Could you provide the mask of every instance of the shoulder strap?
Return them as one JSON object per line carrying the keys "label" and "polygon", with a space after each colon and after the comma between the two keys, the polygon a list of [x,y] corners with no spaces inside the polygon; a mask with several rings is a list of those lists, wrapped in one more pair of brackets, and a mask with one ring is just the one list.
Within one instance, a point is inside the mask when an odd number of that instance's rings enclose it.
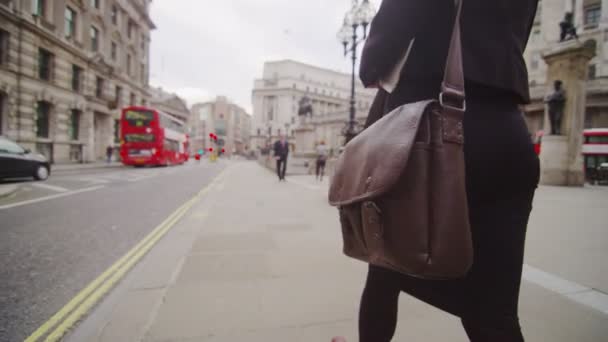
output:
{"label": "shoulder strap", "polygon": [[[461,26],[460,22],[462,9],[462,4],[464,0],[456,0],[456,13],[446,64],[443,82],[442,83],[440,98],[439,99],[442,106],[461,111],[466,111],[465,92],[461,37]],[[449,97],[449,104],[446,103]]]}

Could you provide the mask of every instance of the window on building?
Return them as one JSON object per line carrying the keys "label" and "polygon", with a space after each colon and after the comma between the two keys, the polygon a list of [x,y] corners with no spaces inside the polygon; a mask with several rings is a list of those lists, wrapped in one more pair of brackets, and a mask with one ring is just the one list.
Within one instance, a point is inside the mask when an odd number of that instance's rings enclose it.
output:
{"label": "window on building", "polygon": [[115,119],[114,122],[114,142],[115,144],[119,144],[120,142],[120,121],[119,119]]}
{"label": "window on building", "polygon": [[113,40],[111,43],[111,59],[114,61],[118,60],[117,59],[117,45]]}
{"label": "window on building", "polygon": [[596,64],[593,64],[588,66],[588,79],[591,80],[596,79],[597,68]]}
{"label": "window on building", "polygon": [[130,40],[133,36],[134,28],[134,22],[130,19],[129,18],[127,29],[127,35]]}
{"label": "window on building", "polygon": [[261,130],[259,127],[257,130],[257,136],[261,136]]}
{"label": "window on building", "polygon": [[145,53],[146,49],[146,36],[142,34],[141,36],[141,40],[140,45],[142,53],[146,54]]}
{"label": "window on building", "polygon": [[98,9],[100,8],[100,0],[90,0],[90,3],[91,7]]}
{"label": "window on building", "polygon": [[72,109],[70,113],[68,128],[68,133],[69,139],[74,141],[79,139],[79,127],[81,115],[80,111],[76,109]]}
{"label": "window on building", "polygon": [[132,59],[130,54],[128,52],[126,60],[127,75],[131,75],[131,70],[132,72],[131,65],[131,59]]}
{"label": "window on building", "polygon": [[588,107],[586,114],[585,112],[584,124],[584,128],[588,129],[593,127],[593,117],[595,113],[591,112],[591,111]]}
{"label": "window on building", "polygon": [[4,119],[5,107],[6,97],[5,93],[1,92],[0,93],[0,135],[2,135],[4,131]]}
{"label": "window on building", "polygon": [[0,30],[0,65],[3,65],[8,63],[9,52],[10,42],[10,36],[8,32],[3,30]]}
{"label": "window on building", "polygon": [[53,72],[54,55],[47,50],[40,48],[39,51],[39,57],[38,70],[39,78],[47,81],[51,81]]}
{"label": "window on building", "polygon": [[77,15],[76,11],[69,7],[66,7],[65,14],[65,34],[67,38],[74,38],[76,34],[76,25]]}
{"label": "window on building", "polygon": [[45,17],[46,13],[46,0],[33,0],[33,5],[32,10],[34,15],[41,17]]}
{"label": "window on building", "polygon": [[140,72],[141,82],[144,83],[145,83],[146,78],[145,71],[145,65],[142,63],[140,66]]}
{"label": "window on building", "polygon": [[97,52],[99,49],[99,30],[96,28],[92,26],[91,27],[90,33],[91,37],[91,50],[95,52]]}
{"label": "window on building", "polygon": [[131,92],[130,95],[130,105],[135,105],[136,103],[136,97],[135,93]]}
{"label": "window on building", "polygon": [[534,70],[538,69],[539,65],[539,61],[540,59],[538,55],[539,54],[534,54],[531,56],[530,69]]}
{"label": "window on building", "polygon": [[530,39],[532,43],[538,43],[540,40],[541,31],[540,28],[536,28],[538,29],[534,29],[531,35],[531,37]]}
{"label": "window on building", "polygon": [[80,92],[81,90],[82,77],[83,69],[76,65],[72,65],[72,90],[76,92]]}
{"label": "window on building", "polygon": [[118,25],[118,16],[119,16],[118,12],[118,8],[116,5],[112,5],[111,10],[111,20],[114,25]]}
{"label": "window on building", "polygon": [[104,91],[104,86],[105,80],[101,77],[97,76],[96,79],[96,88],[95,93],[97,98],[102,98],[103,96]]}
{"label": "window on building", "polygon": [[591,6],[593,7],[589,7],[585,8],[584,13],[584,24],[586,28],[593,28],[598,26],[599,21],[601,17],[601,7],[599,6]]}
{"label": "window on building", "polygon": [[121,102],[122,94],[122,87],[118,86],[116,86],[115,89],[115,100],[118,106]]}
{"label": "window on building", "polygon": [[51,103],[44,101],[39,101],[37,106],[36,127],[37,131],[36,132],[37,137],[44,138],[48,138],[49,136],[50,119]]}

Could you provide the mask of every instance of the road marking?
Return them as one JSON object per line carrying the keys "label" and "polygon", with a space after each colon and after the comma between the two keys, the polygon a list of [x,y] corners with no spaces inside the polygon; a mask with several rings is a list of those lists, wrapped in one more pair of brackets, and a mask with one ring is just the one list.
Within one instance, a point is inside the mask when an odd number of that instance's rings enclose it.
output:
{"label": "road marking", "polygon": [[53,329],[44,341],[57,341],[99,302],[126,274],[140,260],[156,245],[187,212],[195,204],[214,186],[218,179],[228,170],[224,169],[218,176],[193,197],[187,201],[170,215],[165,220],[121,258],[80,292],[61,309],[24,341],[31,342],[38,341]]}
{"label": "road marking", "polygon": [[69,189],[44,183],[31,183],[30,185],[34,186],[35,187],[46,189],[58,192],[68,192],[69,190]]}
{"label": "road marking", "polygon": [[66,192],[54,195],[46,196],[30,200],[4,205],[0,206],[0,210],[4,210],[17,207],[31,204],[49,200],[54,199],[70,196],[82,193],[87,192],[98,190],[105,187],[103,186],[97,186],[95,187],[91,187],[73,191]]}
{"label": "road marking", "polygon": [[523,274],[523,278],[527,281],[535,284],[555,293],[563,296],[575,302],[594,309],[608,315],[608,295],[596,290],[554,275],[528,265],[524,265]]}

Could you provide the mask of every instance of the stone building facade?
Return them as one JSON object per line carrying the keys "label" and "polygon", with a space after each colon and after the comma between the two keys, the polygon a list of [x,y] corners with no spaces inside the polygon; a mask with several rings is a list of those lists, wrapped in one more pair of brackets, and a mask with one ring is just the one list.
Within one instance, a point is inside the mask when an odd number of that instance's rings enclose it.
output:
{"label": "stone building facade", "polygon": [[585,115],[585,128],[608,127],[608,0],[541,0],[531,34],[525,55],[530,77],[530,87],[532,99],[532,104],[525,106],[526,118],[531,134],[544,129],[545,106],[543,102],[544,97],[551,91],[553,79],[547,83],[547,66],[542,57],[544,51],[558,43],[560,31],[559,24],[564,18],[565,12],[572,12],[574,16],[574,22],[581,42],[594,41],[596,48],[596,57],[590,61],[587,73],[588,80],[586,81],[587,97],[587,107]]}
{"label": "stone building facade", "polygon": [[218,141],[225,150],[226,155],[239,154],[243,155],[248,154],[250,147],[251,117],[243,108],[231,102],[225,97],[219,95],[214,101],[194,104],[191,110],[192,115],[190,120],[191,134],[191,141],[192,151],[196,151],[200,149],[206,150],[211,147],[216,148],[217,146],[210,141],[209,134],[212,133],[218,135]]}
{"label": "stone building facade", "polygon": [[150,0],[0,0],[0,133],[28,148],[46,155],[53,163],[88,162],[103,158],[107,146],[119,144],[118,121],[121,108],[128,105],[148,105],[149,53],[150,33],[155,27],[149,16]]}
{"label": "stone building facade", "polygon": [[184,99],[180,98],[177,94],[171,93],[166,91],[161,88],[150,88],[150,106],[163,112],[182,122],[187,126],[191,117],[190,111]]}
{"label": "stone building facade", "polygon": [[[254,88],[252,94],[253,107],[252,148],[257,149],[263,149],[281,134],[286,134],[293,143],[293,133],[299,122],[298,114],[299,102],[305,95],[312,100],[313,116],[317,129],[316,134],[320,140],[324,140],[330,146],[340,146],[343,142],[342,131],[348,118],[348,112],[351,90],[351,75],[291,60],[265,62],[262,78],[254,81]],[[356,83],[357,119],[364,122],[375,94],[375,90],[365,89],[357,78]]]}

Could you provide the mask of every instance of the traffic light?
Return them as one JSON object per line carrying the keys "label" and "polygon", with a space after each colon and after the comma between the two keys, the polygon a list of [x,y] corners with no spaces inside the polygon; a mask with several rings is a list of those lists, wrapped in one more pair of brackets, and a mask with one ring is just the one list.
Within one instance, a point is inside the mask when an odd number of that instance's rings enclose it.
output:
{"label": "traffic light", "polygon": [[209,148],[208,150],[209,152],[213,152],[213,148]]}
{"label": "traffic light", "polygon": [[225,153],[225,149],[223,147],[221,150],[221,153]]}

